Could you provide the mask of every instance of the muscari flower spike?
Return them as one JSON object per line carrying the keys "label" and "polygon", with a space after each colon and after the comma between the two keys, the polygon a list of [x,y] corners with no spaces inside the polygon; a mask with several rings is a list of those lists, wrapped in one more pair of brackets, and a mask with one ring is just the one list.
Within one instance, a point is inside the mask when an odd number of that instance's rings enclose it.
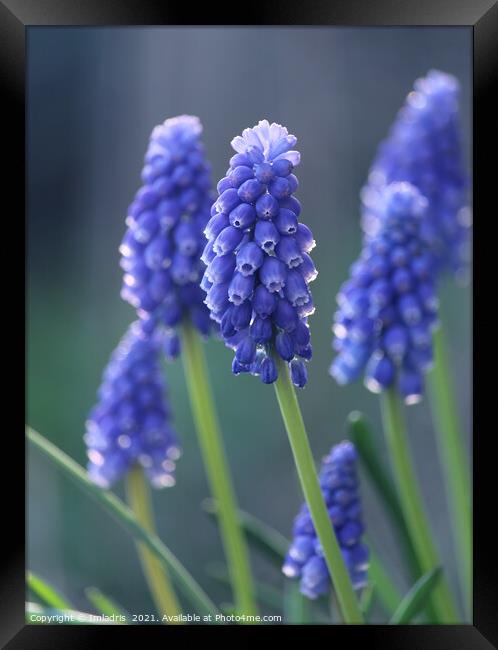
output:
{"label": "muscari flower spike", "polygon": [[338,354],[329,370],[340,385],[356,380],[365,370],[365,385],[374,393],[395,385],[407,404],[417,403],[423,395],[423,374],[430,369],[433,360],[432,331],[437,324],[438,302],[435,286],[434,259],[430,251],[432,243],[424,226],[426,217],[427,201],[414,186],[407,183],[393,183],[384,189],[379,207],[382,225],[375,236],[367,239],[360,257],[351,267],[349,280],[342,286],[337,297],[339,307],[334,319],[334,347]]}
{"label": "muscari flower spike", "polygon": [[470,240],[471,212],[468,202],[468,191],[469,181],[465,172],[462,157],[461,130],[459,122],[459,82],[451,75],[434,70],[416,81],[386,140],[381,143],[370,171],[367,185],[362,190],[363,227],[368,236],[374,235],[381,226],[379,213],[382,209],[382,192],[386,185],[398,181],[405,181],[415,185],[428,200],[428,207],[424,226],[432,243],[432,250],[438,270],[452,270],[458,278],[464,280],[467,276],[470,254]]}
{"label": "muscari flower spike", "polygon": [[200,259],[204,243],[203,230],[209,218],[214,196],[211,187],[210,166],[206,160],[201,139],[202,125],[197,117],[183,115],[167,120],[152,131],[142,173],[143,186],[138,190],[129,208],[126,221],[128,228],[120,247],[121,263],[124,272],[121,296],[136,308],[139,316],[150,331],[160,323],[167,334],[164,345],[167,357],[174,358],[180,353],[180,342],[174,328],[187,317],[203,335],[208,335],[211,323],[199,283],[204,267]]}
{"label": "muscari flower spike", "polygon": [[278,374],[274,353],[289,363],[293,384],[303,388],[307,381],[306,361],[311,358],[312,349],[307,318],[315,311],[308,285],[318,274],[309,253],[315,245],[312,233],[307,226],[298,221],[302,206],[293,195],[298,186],[298,180],[292,172],[300,161],[300,154],[293,149],[297,139],[284,127],[264,120],[233,139],[231,145],[237,153],[230,159],[230,167],[217,186],[219,196],[212,209],[205,233],[208,241],[201,258],[207,266],[200,286],[207,292],[205,301],[211,313],[211,318],[220,324],[220,330],[226,344],[236,350],[231,370],[236,374],[249,372],[260,377],[265,384],[276,382]]}
{"label": "muscari flower spike", "polygon": [[135,463],[139,463],[153,486],[159,488],[172,486],[175,482],[174,476],[175,462],[180,456],[180,449],[175,432],[170,421],[171,415],[167,397],[167,389],[160,367],[160,355],[164,333],[159,329],[151,333],[145,332],[141,321],[136,321],[130,327],[114,352],[104,372],[102,383],[98,392],[99,401],[89,414],[84,439],[88,449],[88,472],[91,479],[100,486],[108,488],[127,473]]}
{"label": "muscari flower spike", "polygon": [[[354,588],[358,590],[367,585],[367,578],[369,553],[368,548],[361,540],[364,530],[356,467],[357,455],[354,445],[348,441],[344,441],[332,448],[329,455],[324,458],[319,476],[320,486],[339,545]],[[330,575],[323,554],[311,517],[308,506],[304,503],[294,521],[293,532],[293,540],[285,559],[282,570],[287,577],[300,579],[300,592],[311,599],[327,594],[331,587]]]}

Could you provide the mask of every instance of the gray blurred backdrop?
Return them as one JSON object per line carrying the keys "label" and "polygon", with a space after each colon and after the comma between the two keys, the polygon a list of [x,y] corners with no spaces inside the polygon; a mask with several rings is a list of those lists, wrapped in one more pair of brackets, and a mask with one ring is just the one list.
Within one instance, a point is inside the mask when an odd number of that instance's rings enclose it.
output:
{"label": "gray blurred backdrop", "polygon": [[[414,80],[434,67],[455,74],[462,84],[462,124],[467,157],[470,149],[471,91],[471,30],[462,28],[44,28],[28,29],[28,422],[80,462],[85,464],[84,425],[108,357],[135,314],[120,298],[119,243],[123,234],[126,209],[136,189],[150,130],[167,117],[183,113],[198,114],[204,125],[204,138],[215,181],[223,175],[232,152],[228,143],[234,136],[264,117],[285,125],[297,136],[302,159],[298,172],[304,221],[312,228],[318,243],[313,255],[320,273],[312,288],[317,309],[311,321],[314,352],[308,387],[299,396],[316,460],[345,435],[345,418],[352,409],[362,409],[374,423],[382,449],[378,400],[360,384],[340,389],[327,374],[332,355],[330,329],[336,293],[360,249],[359,193],[379,140],[384,137]],[[117,524],[35,452],[28,453],[28,565],[67,594],[79,608],[87,608],[82,588],[95,584],[121,602],[131,612],[151,612],[152,607],[130,539]],[[230,375],[231,353],[215,340],[206,345],[213,385],[240,504],[287,535],[302,498],[273,389],[251,377]],[[175,488],[154,494],[162,538],[217,600],[229,600],[229,591],[206,576],[205,565],[223,558],[217,531],[200,511],[200,502],[208,492],[186,392],[181,361],[166,367],[176,424],[184,449]],[[427,402],[409,409],[410,437],[436,540],[452,583],[456,587],[455,563]],[[465,430],[470,437],[470,291],[447,283],[443,288],[442,301],[451,344],[454,375]],[[398,550],[371,487],[363,480],[362,489],[369,535],[401,588],[406,589]],[[279,586],[283,579],[256,556],[253,563],[259,577]]]}

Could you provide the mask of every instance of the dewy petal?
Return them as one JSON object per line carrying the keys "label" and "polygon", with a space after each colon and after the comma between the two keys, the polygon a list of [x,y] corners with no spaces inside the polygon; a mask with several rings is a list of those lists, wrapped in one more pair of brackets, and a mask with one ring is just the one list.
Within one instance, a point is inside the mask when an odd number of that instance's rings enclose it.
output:
{"label": "dewy petal", "polygon": [[[232,147],[239,153],[245,153],[250,147],[254,147],[263,153],[266,160],[269,161],[281,157],[293,147],[297,140],[295,136],[289,134],[287,128],[275,123],[269,124],[268,120],[261,120],[257,125],[251,128],[244,129],[241,136],[236,136],[231,143]],[[299,153],[294,151],[288,154],[288,160],[299,165]]]}
{"label": "dewy petal", "polygon": [[240,136],[237,136],[232,139],[231,144],[232,148],[238,153],[244,153],[246,150],[247,146],[246,142],[244,138]]}
{"label": "dewy petal", "polygon": [[248,146],[253,146],[262,151],[263,149],[263,145],[259,138],[255,129],[253,128],[247,128],[243,131],[242,135],[246,142]]}
{"label": "dewy petal", "polygon": [[297,143],[297,139],[294,135],[288,135],[275,142],[270,146],[269,157],[272,160],[281,154],[289,150]]}
{"label": "dewy petal", "polygon": [[297,151],[292,150],[283,153],[276,157],[275,160],[284,159],[285,159],[290,161],[294,167],[298,166],[300,163],[300,159],[301,157],[299,152]]}
{"label": "dewy petal", "polygon": [[266,156],[268,147],[270,143],[270,126],[268,120],[264,119],[264,120],[259,121],[258,125],[254,128],[257,132],[260,140],[263,146],[264,151]]}
{"label": "dewy petal", "polygon": [[270,127],[270,141],[271,143],[275,142],[281,138],[287,136],[288,132],[287,128],[281,125],[276,123],[272,123]]}

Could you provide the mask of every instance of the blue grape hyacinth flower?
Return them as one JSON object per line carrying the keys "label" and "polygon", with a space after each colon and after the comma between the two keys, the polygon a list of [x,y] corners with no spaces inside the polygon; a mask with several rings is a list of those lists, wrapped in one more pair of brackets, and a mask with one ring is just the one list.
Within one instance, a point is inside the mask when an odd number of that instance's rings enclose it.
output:
{"label": "blue grape hyacinth flower", "polygon": [[393,183],[385,188],[379,201],[380,226],[375,235],[366,239],[360,258],[352,265],[349,279],[341,288],[337,297],[338,307],[334,320],[334,348],[338,353],[329,371],[339,384],[349,383],[365,372],[365,384],[372,392],[380,392],[394,384],[408,405],[419,401],[423,393],[423,375],[431,367],[433,359],[432,332],[437,323],[438,301],[435,286],[435,262],[431,253],[432,243],[431,234],[425,227],[428,202],[415,187],[407,183]]}
{"label": "blue grape hyacinth flower", "polygon": [[362,189],[363,225],[367,235],[373,235],[381,227],[379,211],[381,207],[383,188],[392,182],[405,181],[415,185],[428,201],[425,228],[430,231],[432,250],[439,271],[452,270],[459,279],[466,279],[470,255],[470,238],[471,212],[468,201],[469,180],[464,168],[462,149],[462,135],[459,120],[459,82],[451,75],[434,70],[416,81],[394,123],[386,140],[381,143],[370,171],[367,185]]}
{"label": "blue grape hyacinth flower", "polygon": [[210,216],[210,209],[214,199],[211,181],[210,166],[205,157],[203,145],[200,139],[202,126],[198,117],[183,115],[167,120],[152,131],[142,173],[143,186],[138,190],[128,210],[127,223],[128,228],[120,247],[121,263],[124,272],[121,296],[136,308],[139,316],[150,331],[160,323],[166,330],[165,349],[167,357],[176,357],[181,350],[175,329],[185,317],[205,336],[209,333],[211,323],[199,283],[204,267],[200,259],[204,243],[203,230]]}
{"label": "blue grape hyacinth flower", "polygon": [[85,441],[89,460],[88,471],[90,478],[101,487],[108,488],[127,473],[135,463],[140,464],[152,485],[158,488],[174,486],[175,461],[180,457],[180,449],[176,434],[171,424],[171,415],[167,397],[167,389],[160,367],[160,355],[163,333],[160,329],[150,333],[144,332],[142,322],[136,321],[130,327],[114,352],[104,372],[102,382],[98,392],[99,401],[90,413],[86,425]]}
{"label": "blue grape hyacinth flower", "polygon": [[[358,590],[367,585],[368,579],[369,550],[362,540],[364,529],[356,468],[357,454],[354,445],[348,441],[344,441],[332,448],[329,455],[324,458],[319,476],[320,486],[339,545],[354,588]],[[331,590],[330,576],[312,520],[307,504],[304,503],[294,521],[293,532],[293,540],[285,559],[282,570],[288,578],[300,578],[300,591],[311,600],[326,594]]]}
{"label": "blue grape hyacinth flower", "polygon": [[293,195],[299,184],[293,171],[300,161],[300,154],[293,149],[297,139],[284,127],[264,120],[254,127],[246,129],[230,143],[237,153],[230,159],[230,167],[217,186],[219,195],[211,211],[211,217],[205,229],[207,242],[202,258],[207,266],[201,284],[206,294],[205,302],[211,313],[211,318],[220,324],[221,334],[227,345],[236,350],[232,368],[234,374],[249,372],[260,377],[264,383],[273,383],[278,376],[275,354],[288,363],[294,385],[303,388],[307,381],[306,361],[312,356],[308,318],[315,310],[308,284],[315,279],[317,272],[309,253],[315,245],[312,233],[307,226],[297,220],[301,211],[300,203]]}

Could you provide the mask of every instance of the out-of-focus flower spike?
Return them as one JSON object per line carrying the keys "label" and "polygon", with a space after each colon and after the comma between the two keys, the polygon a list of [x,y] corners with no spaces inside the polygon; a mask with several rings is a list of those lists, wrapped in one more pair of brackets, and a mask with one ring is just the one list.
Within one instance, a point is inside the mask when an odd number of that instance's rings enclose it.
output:
{"label": "out-of-focus flower spike", "polygon": [[[429,252],[432,243],[426,240],[422,230],[429,204],[416,188],[408,183],[392,183],[380,192],[378,200],[379,228],[374,236],[366,238],[359,260],[352,266],[350,279],[340,289],[337,299],[339,308],[334,317],[334,347],[338,353],[331,366],[330,373],[340,385],[355,381],[364,371],[366,387],[373,392],[379,393],[394,384],[407,404],[413,404],[421,399],[423,391],[423,375],[429,368],[432,361],[432,331],[437,321],[438,302],[435,290],[436,262]],[[413,270],[422,266],[425,270],[422,276]]]}
{"label": "out-of-focus flower spike", "polygon": [[471,210],[469,206],[469,178],[463,163],[462,140],[459,111],[459,84],[456,77],[433,69],[424,77],[416,81],[385,140],[380,144],[366,184],[362,191],[363,225],[367,238],[375,235],[381,226],[382,198],[383,189],[392,182],[406,181],[417,187],[428,203],[424,221],[424,232],[431,244],[430,251],[436,262],[438,271],[453,271],[458,279],[466,279],[470,258]]}
{"label": "out-of-focus flower spike", "polygon": [[88,417],[84,439],[88,450],[88,472],[91,479],[102,487],[109,488],[129,471],[135,463],[142,465],[146,475],[154,487],[162,488],[174,485],[175,462],[181,454],[176,434],[171,424],[171,414],[167,398],[167,388],[160,367],[161,347],[166,346],[170,355],[175,356],[179,352],[174,334],[156,330],[151,333],[143,322],[137,321],[132,324],[114,352],[103,374],[103,380],[98,392],[99,400]]}
{"label": "out-of-focus flower spike", "polygon": [[210,166],[205,157],[201,140],[202,126],[198,117],[184,115],[167,120],[152,131],[141,176],[144,184],[138,191],[128,211],[126,222],[128,229],[120,247],[122,257],[121,265],[125,272],[121,296],[136,308],[140,319],[148,319],[153,315],[155,324],[174,328],[187,318],[202,335],[209,333],[208,311],[203,301],[204,293],[195,290],[199,284],[205,265],[212,261],[214,254],[211,247],[204,249],[203,231],[206,227],[210,234],[221,232],[229,223],[221,223],[210,220],[210,211],[214,198],[211,188]]}
{"label": "out-of-focus flower spike", "polygon": [[[354,445],[348,440],[332,447],[329,455],[324,458],[319,475],[320,486],[339,545],[354,588],[359,589],[367,585],[368,557],[368,548],[362,540],[364,530],[356,467],[357,454]],[[331,586],[330,576],[316,532],[307,505],[304,503],[294,521],[293,532],[293,540],[286,556],[282,569],[283,573],[290,578],[300,579],[300,591],[309,598],[315,599],[330,592]]]}

